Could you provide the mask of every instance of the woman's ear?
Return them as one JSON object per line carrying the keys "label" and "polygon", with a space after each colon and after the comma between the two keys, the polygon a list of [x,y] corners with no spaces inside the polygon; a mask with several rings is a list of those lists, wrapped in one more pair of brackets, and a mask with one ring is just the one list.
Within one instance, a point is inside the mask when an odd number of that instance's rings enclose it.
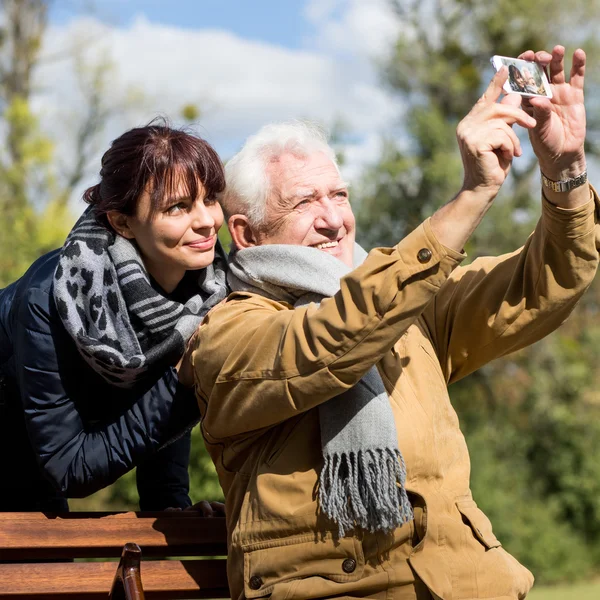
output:
{"label": "woman's ear", "polygon": [[116,210],[111,210],[106,213],[107,218],[112,228],[120,235],[128,239],[133,239],[135,238],[134,234],[131,229],[128,222],[128,216]]}
{"label": "woman's ear", "polygon": [[238,249],[241,249],[258,245],[257,238],[254,228],[250,224],[246,216],[239,214],[234,214],[228,220],[228,226],[233,242]]}

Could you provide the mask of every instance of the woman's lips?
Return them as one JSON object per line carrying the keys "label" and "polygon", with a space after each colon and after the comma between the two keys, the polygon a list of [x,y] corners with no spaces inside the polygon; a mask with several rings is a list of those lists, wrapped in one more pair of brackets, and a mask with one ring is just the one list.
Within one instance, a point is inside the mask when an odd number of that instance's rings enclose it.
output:
{"label": "woman's lips", "polygon": [[213,248],[216,242],[216,235],[214,235],[209,238],[196,240],[192,242],[187,243],[186,246],[194,249],[201,250],[208,250]]}

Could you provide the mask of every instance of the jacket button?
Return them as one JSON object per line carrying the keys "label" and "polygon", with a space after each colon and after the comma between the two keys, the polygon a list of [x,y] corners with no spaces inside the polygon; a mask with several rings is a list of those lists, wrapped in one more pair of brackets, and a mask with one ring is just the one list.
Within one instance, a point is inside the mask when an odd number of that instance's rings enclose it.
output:
{"label": "jacket button", "polygon": [[344,560],[342,564],[342,568],[344,572],[349,574],[355,571],[356,567],[356,562],[353,558],[348,558]]}
{"label": "jacket button", "polygon": [[426,263],[430,261],[432,257],[432,253],[430,249],[426,248],[423,248],[419,250],[417,254],[417,258],[420,263]]}
{"label": "jacket button", "polygon": [[249,585],[250,589],[254,590],[258,590],[262,587],[263,583],[262,578],[259,576],[255,575],[251,577],[249,581]]}

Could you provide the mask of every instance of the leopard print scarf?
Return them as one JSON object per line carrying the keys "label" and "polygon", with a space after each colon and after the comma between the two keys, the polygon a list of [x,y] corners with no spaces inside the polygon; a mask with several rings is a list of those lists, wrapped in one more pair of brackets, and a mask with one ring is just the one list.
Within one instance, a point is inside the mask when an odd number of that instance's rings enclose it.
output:
{"label": "leopard print scarf", "polygon": [[226,258],[219,242],[216,246],[214,263],[203,270],[188,271],[182,283],[189,290],[184,303],[170,299],[154,288],[135,244],[102,225],[96,220],[94,208],[90,207],[85,211],[68,236],[62,249],[54,277],[53,294],[60,318],[84,359],[109,383],[122,387],[132,387],[151,370],[164,369],[178,361],[184,352],[185,345],[208,311],[227,296],[226,279]]}

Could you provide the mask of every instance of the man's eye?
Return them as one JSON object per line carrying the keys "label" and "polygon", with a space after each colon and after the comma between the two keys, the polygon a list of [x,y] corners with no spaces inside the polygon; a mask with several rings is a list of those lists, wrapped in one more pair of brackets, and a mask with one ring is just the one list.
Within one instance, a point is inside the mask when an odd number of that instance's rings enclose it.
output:
{"label": "man's eye", "polygon": [[309,204],[310,203],[310,199],[307,198],[300,201],[296,204],[296,208],[301,208]]}
{"label": "man's eye", "polygon": [[335,197],[340,198],[348,198],[348,193],[345,191],[339,191],[335,193]]}

